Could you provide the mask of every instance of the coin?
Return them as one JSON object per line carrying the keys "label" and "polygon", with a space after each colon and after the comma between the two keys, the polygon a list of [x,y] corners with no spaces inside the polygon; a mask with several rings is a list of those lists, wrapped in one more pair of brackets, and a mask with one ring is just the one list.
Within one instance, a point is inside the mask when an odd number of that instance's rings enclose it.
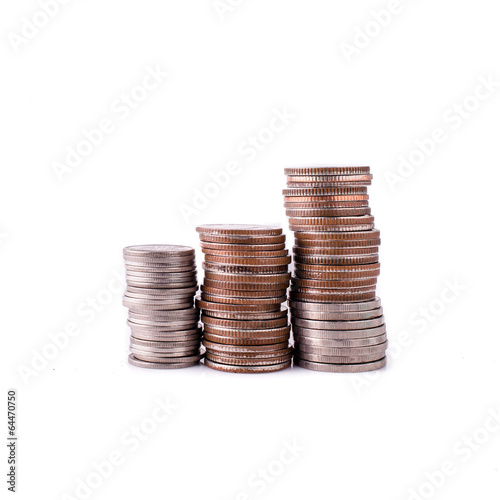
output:
{"label": "coin", "polygon": [[258,358],[247,358],[240,355],[231,357],[227,356],[221,356],[207,351],[205,358],[207,360],[226,365],[239,366],[271,366],[291,360],[291,354],[269,358],[260,359]]}
{"label": "coin", "polygon": [[288,318],[280,318],[272,320],[254,320],[242,321],[221,319],[208,316],[202,313],[201,320],[204,325],[216,326],[224,328],[235,328],[241,330],[249,330],[270,329],[287,326],[288,322]]}
{"label": "coin", "polygon": [[380,335],[386,334],[386,328],[385,324],[378,327],[361,329],[362,330],[320,330],[300,327],[296,325],[293,326],[293,330],[294,336],[297,335],[301,337],[308,336],[306,337],[313,338],[335,340],[343,340],[362,339],[376,337]]}
{"label": "coin", "polygon": [[385,351],[387,347],[387,342],[382,343],[374,346],[354,347],[332,347],[304,345],[298,342],[297,341],[295,347],[302,359],[308,359],[303,355],[310,354],[317,356],[351,357],[368,356],[378,356],[377,360],[385,356]]}
{"label": "coin", "polygon": [[202,294],[221,296],[232,298],[251,299],[260,300],[260,298],[279,298],[286,294],[283,288],[273,289],[273,288],[262,290],[234,290],[223,288],[216,288],[217,282],[212,282],[212,286],[201,285],[201,290]]}
{"label": "coin", "polygon": [[237,244],[242,244],[247,245],[250,243],[253,245],[257,245],[261,244],[266,245],[282,243],[286,242],[286,235],[268,236],[253,236],[251,237],[247,235],[216,235],[200,233],[200,240],[203,242],[214,243]]}
{"label": "coin", "polygon": [[218,264],[214,264],[209,262],[204,262],[202,265],[204,270],[217,273],[226,273],[250,275],[261,275],[259,274],[271,275],[279,273],[286,273],[288,270],[288,265],[276,266],[246,266]]}
{"label": "coin", "polygon": [[282,294],[288,289],[290,276],[287,281],[273,282],[267,282],[263,281],[259,282],[223,281],[218,281],[215,279],[208,279],[205,273],[204,285],[212,289],[221,290],[225,290],[228,292],[236,291],[243,292],[250,292],[254,291],[263,292],[274,292],[278,294]]}
{"label": "coin", "polygon": [[202,248],[202,252],[208,255],[213,256],[223,257],[240,258],[256,258],[263,259],[288,257],[288,251],[285,249],[281,250],[269,251],[262,251],[244,250],[246,251],[228,249],[224,250],[207,248]]}
{"label": "coin", "polygon": [[289,176],[324,176],[365,175],[370,174],[370,166],[365,166],[313,166],[309,167],[289,167],[285,168],[285,174]]}
{"label": "coin", "polygon": [[213,243],[201,241],[200,244],[202,251],[206,251],[206,253],[209,253],[208,250],[213,250],[233,252],[244,252],[248,251],[256,253],[264,252],[277,251],[281,251],[285,250],[286,253],[288,253],[285,249],[285,243],[265,244],[240,244],[218,243]]}
{"label": "coin", "polygon": [[290,306],[295,309],[299,309],[315,311],[332,312],[356,312],[377,309],[381,307],[381,298],[377,298],[374,300],[362,302],[339,304],[313,304],[308,302],[290,301]]}
{"label": "coin", "polygon": [[336,239],[337,240],[327,239],[322,240],[320,239],[312,239],[308,240],[302,237],[305,233],[300,233],[298,237],[295,238],[295,248],[323,248],[332,250],[343,249],[377,246],[377,247],[381,244],[381,239],[362,239],[350,240],[346,239],[342,240]]}
{"label": "coin", "polygon": [[262,225],[240,224],[207,224],[196,227],[196,231],[201,234],[222,235],[248,235],[252,236],[256,235],[260,236],[265,235],[272,236],[279,235],[283,232],[281,226]]}
{"label": "coin", "polygon": [[[324,218],[347,217],[357,217],[366,216],[371,214],[371,209],[368,207],[355,207],[351,208],[328,208],[318,209],[296,208],[290,208],[286,209],[286,214],[293,219],[305,219]],[[293,221],[297,224],[297,220]]]}
{"label": "coin", "polygon": [[201,294],[201,299],[211,302],[226,304],[232,304],[236,305],[241,304],[241,305],[246,304],[256,305],[267,304],[280,304],[286,301],[287,297],[286,295],[281,295],[277,297],[252,298],[246,297],[230,297],[222,295],[215,295],[204,293]]}
{"label": "coin", "polygon": [[311,294],[304,294],[293,292],[290,293],[290,299],[293,300],[313,302],[324,303],[349,302],[357,302],[371,300],[375,298],[376,291],[371,291],[369,292],[361,292],[346,294],[317,295]]}
{"label": "coin", "polygon": [[288,348],[288,342],[283,342],[279,344],[251,345],[234,345],[222,344],[210,341],[204,338],[202,343],[206,348],[207,350],[223,352],[230,353],[255,353],[278,352]]}
{"label": "coin", "polygon": [[124,256],[156,257],[176,257],[191,256],[195,254],[194,248],[178,245],[139,245],[137,246],[129,246],[124,248],[123,252]]}
{"label": "coin", "polygon": [[336,373],[357,373],[377,370],[386,366],[386,357],[380,360],[372,362],[352,364],[332,364],[320,363],[299,359],[294,360],[294,364],[300,367],[315,371],[331,372]]}
{"label": "coin", "polygon": [[326,312],[310,311],[292,308],[292,314],[297,318],[327,321],[361,320],[375,318],[383,315],[383,307],[366,311],[348,312]]}
{"label": "coin", "polygon": [[162,362],[157,363],[144,361],[138,359],[132,354],[130,354],[128,359],[129,363],[134,366],[143,368],[160,369],[177,369],[190,367],[199,364],[199,360],[195,360],[190,362],[166,363]]}
{"label": "coin", "polygon": [[262,312],[256,313],[240,312],[236,312],[214,311],[204,310],[204,314],[211,317],[216,318],[232,320],[252,321],[261,320],[271,320],[281,318],[288,318],[288,310],[281,310]]}
{"label": "coin", "polygon": [[328,240],[332,241],[347,240],[374,240],[380,238],[380,232],[377,228],[372,230],[364,231],[355,231],[347,233],[323,232],[313,230],[306,232],[302,232],[295,235],[296,240],[300,241],[307,240]]}
{"label": "coin", "polygon": [[366,173],[365,174],[335,175],[287,175],[287,186],[291,183],[318,183],[323,186],[326,183],[337,183],[341,185],[345,183],[362,182],[366,182],[370,183],[373,177],[372,174]]}
{"label": "coin", "polygon": [[383,344],[387,339],[386,333],[378,336],[360,339],[330,339],[310,337],[303,335],[294,335],[295,344],[299,344],[319,347],[360,347]]}
{"label": "coin", "polygon": [[345,265],[366,264],[377,263],[379,259],[378,252],[373,254],[369,254],[353,256],[324,256],[326,255],[316,256],[309,255],[305,256],[297,255],[294,258],[296,263],[302,264],[325,265],[334,265],[336,266]]}
{"label": "coin", "polygon": [[208,359],[204,359],[204,364],[209,367],[217,370],[235,373],[267,373],[282,370],[291,367],[291,360],[286,362],[272,365],[256,366],[240,366],[224,364],[215,362]]}
{"label": "coin", "polygon": [[378,254],[378,246],[355,247],[349,248],[344,247],[340,248],[336,247],[305,247],[293,246],[293,253],[296,258],[297,257],[307,256],[312,257],[330,256],[335,257],[351,257],[363,255],[371,255]]}
{"label": "coin", "polygon": [[256,305],[244,303],[240,304],[232,304],[212,302],[199,299],[196,299],[196,305],[205,312],[206,311],[215,311],[238,312],[249,312],[260,313],[266,311],[277,311],[281,309],[281,303],[263,303]]}
{"label": "coin", "polygon": [[264,345],[269,346],[273,346],[277,349],[284,343],[288,343],[289,339],[289,334],[278,336],[264,337],[260,336],[236,337],[230,337],[212,334],[205,332],[203,339],[221,344],[236,346],[259,346]]}
{"label": "coin", "polygon": [[205,275],[205,283],[207,279],[213,281],[215,281],[245,283],[253,283],[262,284],[285,283],[287,287],[291,277],[291,273],[267,274],[265,276],[256,274],[240,274],[221,271],[218,272],[206,270]]}
{"label": "coin", "polygon": [[[356,225],[346,226],[341,225],[335,226],[331,225],[321,226],[314,226],[313,230],[325,232],[337,232],[335,233],[344,232],[367,231],[374,228],[374,224],[354,224]],[[303,232],[309,232],[312,226],[306,225],[301,226],[289,224],[290,230],[291,230],[299,234]]]}
{"label": "coin", "polygon": [[341,321],[323,321],[303,319],[295,317],[292,317],[292,324],[303,328],[323,330],[356,330],[374,328],[385,324],[385,320],[384,315],[376,318],[365,320]]}
{"label": "coin", "polygon": [[333,195],[321,196],[321,201],[318,201],[319,196],[309,195],[300,196],[298,195],[289,195],[285,196],[285,203],[313,203],[336,202],[361,201],[369,199],[368,195],[363,194],[341,195],[342,194],[337,195],[331,194]]}
{"label": "coin", "polygon": [[365,208],[369,206],[368,199],[362,200],[351,200],[347,201],[337,200],[328,200],[321,199],[320,202],[318,198],[316,201],[307,201],[285,200],[284,205],[285,209],[313,209],[317,210],[334,209],[342,209]]}
{"label": "coin", "polygon": [[228,265],[249,266],[283,266],[291,263],[291,256],[277,257],[266,258],[258,257],[235,257],[221,256],[205,255],[205,262],[220,263]]}
{"label": "coin", "polygon": [[300,188],[295,188],[283,189],[282,193],[286,197],[320,196],[324,197],[340,195],[356,195],[361,194],[365,195],[367,192],[367,188],[363,186],[355,187],[349,187],[340,186],[336,187],[332,187],[324,188],[320,187],[306,188],[308,187]]}

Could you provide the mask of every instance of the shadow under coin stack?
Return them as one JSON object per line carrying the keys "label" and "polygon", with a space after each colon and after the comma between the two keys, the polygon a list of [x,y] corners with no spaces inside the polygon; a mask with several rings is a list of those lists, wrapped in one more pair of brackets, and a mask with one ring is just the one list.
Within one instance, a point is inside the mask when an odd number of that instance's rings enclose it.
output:
{"label": "shadow under coin stack", "polygon": [[285,247],[285,237],[281,227],[245,225],[205,225],[197,227],[205,257],[203,265],[205,277],[197,304],[202,311],[203,341],[206,351],[204,363],[209,367],[223,371],[242,373],[260,373],[280,370],[291,366],[292,349],[289,345],[290,330],[287,308],[281,306],[285,301],[290,279],[288,265],[292,261]]}
{"label": "shadow under coin stack", "polygon": [[311,370],[331,372],[360,372],[374,370],[386,365],[385,351],[387,347],[386,330],[380,299],[376,298],[376,285],[379,272],[378,248],[380,244],[380,232],[374,228],[374,219],[368,204],[367,186],[371,184],[370,167],[312,167],[308,168],[286,168],[287,188],[283,191],[290,229],[295,232],[294,261],[294,275],[289,302],[291,310],[295,347],[294,362],[300,366]]}
{"label": "shadow under coin stack", "polygon": [[199,326],[199,311],[193,304],[194,297],[198,289],[194,249],[186,246],[168,245],[145,245],[127,247],[123,250],[126,269],[127,288],[122,302],[129,310],[128,324],[131,330],[129,363],[138,367],[168,369],[189,367],[199,363],[202,356],[200,352],[201,330]]}

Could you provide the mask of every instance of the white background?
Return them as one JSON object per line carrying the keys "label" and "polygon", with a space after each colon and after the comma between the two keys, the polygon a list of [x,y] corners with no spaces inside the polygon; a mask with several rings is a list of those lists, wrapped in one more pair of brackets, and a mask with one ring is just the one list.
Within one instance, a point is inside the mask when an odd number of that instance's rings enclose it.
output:
{"label": "white background", "polygon": [[[437,499],[499,498],[500,434],[487,416],[499,411],[498,248],[499,86],[480,102],[468,99],[469,117],[458,120],[453,107],[473,95],[482,78],[500,82],[498,11],[491,0],[458,1],[401,0],[399,12],[348,61],[340,44],[351,43],[377,12],[388,7],[385,1],[245,0],[220,17],[210,1],[71,0],[29,39],[19,42],[24,24],[41,10],[34,0],[18,0],[1,3],[1,208],[0,213],[3,352],[2,400],[11,386],[19,390],[19,499],[83,498],[74,490],[94,472],[92,463],[105,461],[115,450],[125,457],[89,498],[245,498],[334,498],[407,499],[412,489]],[[388,366],[373,377],[316,373],[297,368],[270,375],[231,375],[200,367],[170,372],[141,370],[127,365],[128,331],[120,291],[91,319],[83,313],[88,298],[109,296],[108,283],[123,272],[122,247],[133,244],[166,243],[199,246],[195,226],[201,223],[280,223],[287,226],[281,191],[285,184],[284,166],[318,163],[369,163],[374,174],[370,203],[382,236],[380,288],[392,348]],[[115,126],[78,166],[58,179],[52,167],[105,117]],[[180,209],[230,161],[237,161],[241,171],[196,215],[186,220]],[[120,436],[153,415],[157,398],[168,398],[179,407],[133,453]],[[392,190],[386,177],[436,128],[442,128],[447,138]],[[267,126],[276,108],[296,116],[253,160],[238,150],[244,142]],[[116,111],[116,101],[140,84],[150,66],[170,73],[126,118]],[[23,378],[19,372],[71,322],[82,330],[34,375]],[[423,484],[446,461],[453,462],[456,472],[437,489]],[[286,440],[302,449],[290,464],[278,465]],[[251,478],[271,464],[270,482],[259,490]],[[431,320],[422,320],[420,306],[435,310]],[[471,434],[483,444],[455,444]],[[460,284],[459,292],[447,291],[447,280]],[[6,471],[6,447],[0,458]]]}

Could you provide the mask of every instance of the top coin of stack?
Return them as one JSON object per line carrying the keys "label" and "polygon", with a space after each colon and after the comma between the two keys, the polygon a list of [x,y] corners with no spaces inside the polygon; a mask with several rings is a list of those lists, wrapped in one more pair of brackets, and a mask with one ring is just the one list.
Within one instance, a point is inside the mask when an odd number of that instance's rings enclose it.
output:
{"label": "top coin of stack", "polygon": [[205,256],[204,267],[205,277],[197,304],[202,311],[202,321],[204,325],[203,342],[206,349],[205,364],[209,367],[224,371],[254,373],[276,371],[291,366],[291,349],[288,344],[290,331],[287,309],[280,305],[285,302],[290,276],[288,269],[291,259],[285,247],[285,239],[281,227],[249,225],[205,225],[197,227]]}
{"label": "top coin of stack", "polygon": [[185,246],[169,245],[144,245],[127,247],[123,251],[126,269],[127,288],[122,302],[130,310],[128,323],[131,329],[131,338],[129,362],[136,366],[151,368],[184,368],[198,363],[201,358],[200,350],[201,332],[199,326],[199,310],[192,304],[198,287],[194,249]]}
{"label": "top coin of stack", "polygon": [[299,366],[322,371],[366,371],[384,366],[386,345],[385,326],[380,300],[376,298],[376,284],[380,269],[378,254],[381,234],[374,227],[374,220],[369,206],[367,188],[372,179],[369,167],[361,166],[346,167],[313,167],[284,169],[287,176],[287,189],[283,190],[290,229],[295,232],[294,261],[294,274],[290,296],[290,303],[296,351],[295,358]]}

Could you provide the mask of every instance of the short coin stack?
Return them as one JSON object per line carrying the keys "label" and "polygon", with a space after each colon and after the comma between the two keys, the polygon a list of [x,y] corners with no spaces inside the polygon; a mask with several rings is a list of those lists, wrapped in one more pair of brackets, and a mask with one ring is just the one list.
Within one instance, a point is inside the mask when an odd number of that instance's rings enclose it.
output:
{"label": "short coin stack", "polygon": [[260,373],[280,370],[291,366],[292,349],[289,345],[290,327],[288,321],[288,309],[281,304],[287,300],[286,294],[291,276],[287,270],[291,259],[285,247],[285,237],[280,227],[245,225],[204,225],[197,228],[205,258],[203,265],[205,272],[204,281],[197,304],[202,311],[202,321],[204,326],[203,343],[206,349],[204,364],[217,370],[240,373]]}
{"label": "short coin stack", "polygon": [[131,329],[130,350],[129,361],[132,365],[149,368],[182,368],[198,364],[202,356],[200,352],[201,330],[199,326],[199,311],[193,304],[194,297],[198,289],[194,249],[185,246],[169,245],[145,245],[126,247],[123,251],[126,269],[127,288],[122,302],[129,310],[128,324]]}
{"label": "short coin stack", "polygon": [[294,261],[294,274],[290,296],[290,304],[295,345],[295,363],[302,367],[318,371],[341,372],[361,372],[380,368],[386,364],[385,352],[387,347],[386,330],[380,299],[376,298],[376,284],[380,269],[378,254],[381,234],[374,227],[374,219],[368,204],[367,186],[371,184],[370,167],[317,167],[284,169],[287,176],[287,188],[283,191],[290,229],[295,232]]}

